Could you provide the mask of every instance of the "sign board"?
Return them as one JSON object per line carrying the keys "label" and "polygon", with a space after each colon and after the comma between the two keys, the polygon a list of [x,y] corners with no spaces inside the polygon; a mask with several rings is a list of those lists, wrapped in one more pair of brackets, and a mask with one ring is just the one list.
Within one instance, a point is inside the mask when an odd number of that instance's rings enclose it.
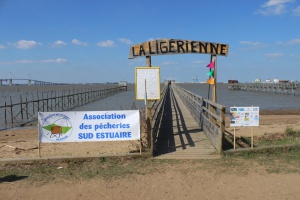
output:
{"label": "sign board", "polygon": [[134,140],[140,140],[140,118],[138,110],[124,110],[120,111],[110,111],[68,112],[38,112],[39,136],[39,142],[45,143],[58,142],[80,142],[103,141],[111,141]]}
{"label": "sign board", "polygon": [[136,100],[145,100],[145,92],[147,95],[147,100],[159,100],[160,98],[160,68],[158,67],[136,67],[135,70],[135,86]]}
{"label": "sign board", "polygon": [[237,126],[259,126],[259,107],[230,107],[230,126],[234,127]]}
{"label": "sign board", "polygon": [[191,40],[171,39],[161,39],[157,40],[153,40],[138,44],[131,46],[130,49],[129,58],[132,59],[137,57],[146,56],[158,55],[179,54],[193,53],[202,54],[208,54],[226,56],[228,55],[228,50],[229,46],[226,44],[222,44],[210,42],[195,41]]}

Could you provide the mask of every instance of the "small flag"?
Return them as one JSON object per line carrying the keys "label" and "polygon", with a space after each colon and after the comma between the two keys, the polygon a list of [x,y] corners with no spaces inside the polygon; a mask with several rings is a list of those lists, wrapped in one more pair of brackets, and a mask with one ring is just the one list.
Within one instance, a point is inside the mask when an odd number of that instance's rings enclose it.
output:
{"label": "small flag", "polygon": [[207,67],[213,69],[214,67],[214,62],[212,62],[208,64]]}
{"label": "small flag", "polygon": [[208,72],[207,75],[213,77],[214,75],[214,70],[212,70]]}
{"label": "small flag", "polygon": [[215,83],[215,79],[213,78],[211,78],[207,80],[206,83],[214,85]]}

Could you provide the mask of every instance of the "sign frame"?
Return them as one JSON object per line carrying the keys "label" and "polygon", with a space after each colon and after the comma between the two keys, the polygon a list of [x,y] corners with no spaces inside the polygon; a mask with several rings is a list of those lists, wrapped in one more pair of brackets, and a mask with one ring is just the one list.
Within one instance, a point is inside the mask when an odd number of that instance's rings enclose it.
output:
{"label": "sign frame", "polygon": [[160,76],[160,67],[136,67],[135,70],[135,94],[136,100],[157,100],[161,99],[161,95]]}
{"label": "sign frame", "polygon": [[238,127],[242,126],[244,127],[259,126],[259,107],[237,107],[233,106],[235,107],[230,107],[230,126],[233,127]]}
{"label": "sign frame", "polygon": [[38,112],[38,118],[39,132],[38,136],[39,142],[44,143],[78,142],[94,142],[117,141],[140,140],[141,136],[140,129],[140,115],[139,110],[122,110],[120,111],[86,111],[64,112]]}

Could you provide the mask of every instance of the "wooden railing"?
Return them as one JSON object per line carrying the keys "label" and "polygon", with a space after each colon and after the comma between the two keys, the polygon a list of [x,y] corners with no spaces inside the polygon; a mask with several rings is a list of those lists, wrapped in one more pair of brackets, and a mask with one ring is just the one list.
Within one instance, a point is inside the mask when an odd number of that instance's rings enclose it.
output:
{"label": "wooden railing", "polygon": [[226,107],[222,105],[213,102],[182,88],[177,85],[173,83],[172,85],[172,89],[177,92],[177,93],[188,108],[192,115],[209,139],[216,149],[221,153],[223,145],[225,130],[225,115]]}
{"label": "wooden railing", "polygon": [[161,99],[159,100],[153,101],[150,108],[151,110],[151,127],[149,128],[151,131],[151,153],[153,153],[154,144],[156,143],[156,139],[160,128],[162,119],[165,109],[166,100],[166,96],[168,93],[170,89],[170,82],[166,83],[164,88],[162,92],[161,93]]}

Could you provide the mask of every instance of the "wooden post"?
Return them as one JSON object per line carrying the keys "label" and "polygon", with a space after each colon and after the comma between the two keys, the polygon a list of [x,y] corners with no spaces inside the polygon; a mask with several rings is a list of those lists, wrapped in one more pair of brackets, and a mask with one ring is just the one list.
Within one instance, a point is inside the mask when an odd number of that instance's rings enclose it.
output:
{"label": "wooden post", "polygon": [[139,141],[140,143],[140,154],[142,154],[142,142],[141,137]]}
{"label": "wooden post", "polygon": [[42,106],[42,111],[45,112],[44,107],[44,90],[42,93],[42,101],[43,105],[42,103],[43,108]]}
{"label": "wooden post", "polygon": [[38,107],[37,112],[41,111],[40,110],[39,101],[39,94],[37,92],[37,107],[38,105],[37,109]]}
{"label": "wooden post", "polygon": [[[146,103],[146,115],[147,131],[147,139],[148,147],[152,148],[151,149],[151,155],[153,152],[153,144],[151,132],[151,110],[150,105],[151,101],[149,100],[147,100]],[[146,56],[146,65],[147,67],[151,67],[151,56]]]}
{"label": "wooden post", "polygon": [[220,116],[222,120],[222,122],[220,124],[221,134],[222,132],[221,141],[221,148],[219,149],[223,150],[223,145],[225,138],[225,133],[226,123],[225,125],[226,119],[226,111],[225,109],[227,108],[223,107],[225,108],[220,109]]}
{"label": "wooden post", "polygon": [[234,150],[236,147],[236,130],[234,126]]}
{"label": "wooden post", "polygon": [[29,119],[29,116],[28,111],[29,113],[28,108],[28,102],[27,93],[26,95],[26,105],[25,103],[26,107],[26,119]]}
{"label": "wooden post", "polygon": [[38,156],[41,157],[40,146],[40,142],[38,142]]}
{"label": "wooden post", "polygon": [[5,128],[7,125],[7,108],[6,95],[5,98],[4,108],[5,122]]}
{"label": "wooden post", "polygon": [[214,76],[215,84],[213,84],[212,97],[212,101],[216,103],[217,101],[217,59],[216,55],[211,55],[211,62],[214,62]]}
{"label": "wooden post", "polygon": [[10,95],[10,105],[11,119],[11,124],[12,126],[14,121],[13,120],[13,109],[12,98]]}
{"label": "wooden post", "polygon": [[32,93],[31,92],[32,96],[32,105],[33,103],[32,107],[33,115],[35,114],[35,103],[34,94]]}
{"label": "wooden post", "polygon": [[[212,90],[212,100],[215,104],[217,101],[217,70],[216,55],[211,55],[211,60],[209,61],[214,62],[214,82]],[[216,107],[212,105],[209,105],[210,109],[210,111],[214,114],[218,113],[217,112]],[[215,119],[211,116],[210,115],[210,120],[215,126],[217,123],[216,119]]]}
{"label": "wooden post", "polygon": [[22,100],[22,96],[20,93],[20,105],[21,117],[22,121],[24,119],[23,112],[23,108],[22,103],[23,105]]}
{"label": "wooden post", "polygon": [[254,145],[253,144],[254,140],[253,135],[253,127],[251,127],[251,148],[252,150]]}

